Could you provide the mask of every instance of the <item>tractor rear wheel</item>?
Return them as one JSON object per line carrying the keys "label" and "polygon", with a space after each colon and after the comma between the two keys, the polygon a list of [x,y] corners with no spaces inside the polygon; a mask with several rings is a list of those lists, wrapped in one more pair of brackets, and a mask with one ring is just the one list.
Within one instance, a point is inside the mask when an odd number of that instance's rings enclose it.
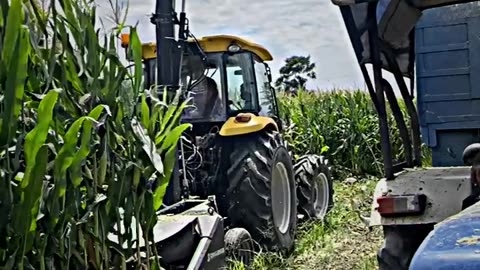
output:
{"label": "tractor rear wheel", "polygon": [[227,193],[229,200],[228,218],[230,219],[232,227],[242,227],[247,229],[258,244],[267,250],[288,253],[293,250],[295,233],[297,225],[296,188],[291,157],[283,144],[278,131],[264,131],[235,138],[232,142],[232,150],[229,156],[230,166],[227,172],[227,178],[229,182]]}
{"label": "tractor rear wheel", "polygon": [[313,155],[305,155],[299,159],[297,163],[294,165],[296,182],[298,186],[297,191],[297,197],[299,202],[298,207],[298,212],[306,217],[306,219],[317,220],[323,220],[334,205],[333,196],[334,192],[333,187],[333,183],[328,162],[323,156]]}

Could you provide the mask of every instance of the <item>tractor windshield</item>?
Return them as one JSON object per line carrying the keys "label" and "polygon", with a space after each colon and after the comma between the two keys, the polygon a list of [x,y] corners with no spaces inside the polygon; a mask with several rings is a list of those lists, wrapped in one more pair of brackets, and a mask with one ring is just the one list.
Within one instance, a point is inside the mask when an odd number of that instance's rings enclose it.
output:
{"label": "tractor windshield", "polygon": [[226,55],[226,74],[228,91],[229,109],[230,114],[234,114],[238,112],[248,111],[249,112],[258,112],[258,103],[256,91],[256,84],[254,72],[252,64],[252,55],[247,52],[228,55]]}
{"label": "tractor windshield", "polygon": [[202,122],[214,122],[225,121],[228,115],[234,115],[240,112],[251,112],[266,116],[271,116],[275,110],[275,102],[272,87],[271,89],[266,65],[260,59],[249,52],[242,52],[233,54],[220,52],[218,53],[208,53],[205,61],[198,55],[189,55],[184,57],[182,72],[182,84],[187,90],[188,95],[191,99],[190,107],[185,110],[183,118],[189,121]]}
{"label": "tractor windshield", "polygon": [[182,83],[187,89],[188,95],[191,99],[190,107],[185,110],[183,118],[192,121],[222,121],[226,120],[225,99],[222,89],[222,53],[208,54],[206,62],[202,61],[201,57],[197,55],[187,56],[184,59],[182,71]]}
{"label": "tractor windshield", "polygon": [[261,61],[259,57],[255,56],[254,59],[255,77],[257,88],[259,100],[259,115],[264,116],[270,116],[277,115],[276,107],[276,103],[275,99],[274,90],[271,86],[270,80],[268,76],[269,72],[267,69],[267,65],[262,61]]}

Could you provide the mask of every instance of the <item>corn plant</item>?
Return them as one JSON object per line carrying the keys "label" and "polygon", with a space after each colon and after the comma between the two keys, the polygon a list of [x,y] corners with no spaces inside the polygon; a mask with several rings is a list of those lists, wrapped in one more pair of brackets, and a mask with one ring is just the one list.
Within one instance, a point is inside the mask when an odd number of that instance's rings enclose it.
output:
{"label": "corn plant", "polygon": [[13,0],[0,2],[0,213],[4,214],[0,222],[0,266],[6,269],[126,269],[127,265],[159,269],[159,260],[153,240],[152,229],[156,221],[156,212],[160,207],[176,161],[175,150],[179,136],[190,126],[179,122],[185,103],[180,103],[178,97],[167,101],[167,93],[143,89],[142,76],[141,47],[136,28],[131,26],[131,53],[134,57],[134,70],[131,74],[118,57],[115,42],[121,29],[102,38],[95,24],[95,7],[93,1],[53,0],[48,10],[42,10],[32,1]]}
{"label": "corn plant", "polygon": [[[334,166],[334,172],[341,177],[346,174],[361,175],[367,174],[381,176],[383,172],[383,168],[378,121],[378,117],[368,94],[363,91],[347,91],[335,90],[322,92],[299,91],[297,96],[280,95],[280,104],[281,110],[287,121],[287,127],[283,133],[293,152],[297,156],[310,153],[327,155]],[[395,159],[399,160],[404,157],[403,147],[394,118],[388,107],[388,121],[391,128],[390,135]],[[408,120],[404,103],[399,101],[399,104],[408,123]],[[424,151],[426,159],[429,153]]]}

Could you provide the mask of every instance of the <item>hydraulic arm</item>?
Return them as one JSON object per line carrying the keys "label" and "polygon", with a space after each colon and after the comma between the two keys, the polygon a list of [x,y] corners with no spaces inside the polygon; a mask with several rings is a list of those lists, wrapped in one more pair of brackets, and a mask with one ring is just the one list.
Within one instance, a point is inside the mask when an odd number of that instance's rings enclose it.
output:
{"label": "hydraulic arm", "polygon": [[[186,41],[188,30],[186,27],[185,4],[185,0],[182,1],[182,11],[179,19],[176,14],[174,0],[157,0],[155,13],[152,17],[151,22],[156,25],[157,67],[157,80],[156,84],[161,88],[167,87],[168,90],[175,90],[179,87],[183,49],[183,41]],[[175,26],[179,25],[179,30],[177,38],[175,34]]]}

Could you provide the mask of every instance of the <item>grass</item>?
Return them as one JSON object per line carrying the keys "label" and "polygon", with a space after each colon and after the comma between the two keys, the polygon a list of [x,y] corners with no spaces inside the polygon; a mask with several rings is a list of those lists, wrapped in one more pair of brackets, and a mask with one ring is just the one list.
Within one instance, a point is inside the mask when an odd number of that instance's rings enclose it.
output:
{"label": "grass", "polygon": [[[256,269],[339,269],[366,270],[377,269],[376,253],[381,244],[382,237],[380,228],[369,228],[360,216],[369,217],[370,205],[377,179],[370,178],[358,181],[352,184],[337,181],[335,187],[335,206],[329,214],[325,222],[305,223],[300,225],[295,250],[289,257],[283,257],[277,254],[263,253],[258,254],[251,268]],[[242,270],[246,268],[242,265],[235,263],[231,266],[231,270]]]}

